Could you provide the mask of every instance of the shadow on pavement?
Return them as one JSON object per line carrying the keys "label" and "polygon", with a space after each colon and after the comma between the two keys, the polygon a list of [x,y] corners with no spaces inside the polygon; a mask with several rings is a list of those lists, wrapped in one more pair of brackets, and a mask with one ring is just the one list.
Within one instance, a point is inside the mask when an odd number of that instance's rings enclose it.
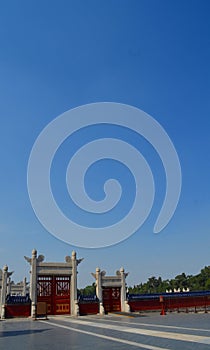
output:
{"label": "shadow on pavement", "polygon": [[28,335],[33,334],[40,333],[50,330],[48,329],[33,330],[29,329],[30,330],[26,330],[10,331],[0,331],[0,337],[10,337],[15,336]]}

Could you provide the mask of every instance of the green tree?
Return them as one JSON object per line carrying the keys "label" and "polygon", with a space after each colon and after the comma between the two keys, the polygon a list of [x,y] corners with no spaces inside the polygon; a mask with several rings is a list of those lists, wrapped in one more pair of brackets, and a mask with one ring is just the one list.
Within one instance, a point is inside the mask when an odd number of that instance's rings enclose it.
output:
{"label": "green tree", "polygon": [[89,285],[84,288],[79,290],[80,295],[87,296],[94,295],[96,294],[96,290],[95,283],[91,284],[93,285]]}
{"label": "green tree", "polygon": [[147,282],[138,284],[133,287],[129,287],[129,293],[137,294],[156,293],[162,293],[168,290],[172,290],[180,288],[181,290],[189,288],[191,292],[192,291],[210,290],[210,266],[205,266],[198,275],[192,276],[194,275],[186,275],[184,272],[178,275],[174,278],[170,280],[164,280],[160,277],[156,278],[155,276],[148,278]]}

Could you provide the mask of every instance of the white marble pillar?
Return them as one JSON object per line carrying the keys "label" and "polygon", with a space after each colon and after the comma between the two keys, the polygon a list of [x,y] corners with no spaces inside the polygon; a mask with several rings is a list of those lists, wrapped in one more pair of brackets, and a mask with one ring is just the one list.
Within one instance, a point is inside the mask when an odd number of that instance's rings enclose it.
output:
{"label": "white marble pillar", "polygon": [[123,312],[125,311],[125,307],[126,293],[125,278],[125,272],[123,267],[122,266],[120,270],[121,280],[121,311]]}
{"label": "white marble pillar", "polygon": [[36,318],[36,314],[37,296],[37,253],[36,249],[34,249],[32,250],[31,267],[30,286],[30,290],[31,306],[31,316],[32,318]]}
{"label": "white marble pillar", "polygon": [[96,270],[96,277],[95,275],[96,281],[96,293],[97,297],[99,300],[100,303],[102,300],[102,293],[101,278],[101,273],[100,268],[97,267]]}
{"label": "white marble pillar", "polygon": [[78,316],[79,312],[78,302],[77,297],[77,265],[76,252],[74,251],[73,250],[71,259],[72,261],[72,268],[71,285],[71,291],[70,295],[71,301],[71,315]]}
{"label": "white marble pillar", "polygon": [[27,285],[26,280],[26,276],[23,280],[23,287],[22,292],[22,296],[26,296],[26,287]]}
{"label": "white marble pillar", "polygon": [[127,275],[129,274],[127,273],[125,273],[124,269],[122,266],[120,270],[121,278],[121,311],[124,312],[130,312],[130,307],[126,298],[126,284],[125,280]]}
{"label": "white marble pillar", "polygon": [[1,298],[1,318],[4,319],[5,319],[5,306],[6,302],[7,288],[8,269],[8,267],[9,266],[5,265],[2,272],[2,281]]}
{"label": "white marble pillar", "polygon": [[7,295],[10,295],[11,293],[11,279],[9,276],[7,286]]}
{"label": "white marble pillar", "polygon": [[97,267],[96,270],[96,276],[95,274],[96,282],[96,293],[97,297],[99,300],[99,314],[103,314],[105,313],[103,305],[102,294],[102,275],[100,270],[101,269]]}

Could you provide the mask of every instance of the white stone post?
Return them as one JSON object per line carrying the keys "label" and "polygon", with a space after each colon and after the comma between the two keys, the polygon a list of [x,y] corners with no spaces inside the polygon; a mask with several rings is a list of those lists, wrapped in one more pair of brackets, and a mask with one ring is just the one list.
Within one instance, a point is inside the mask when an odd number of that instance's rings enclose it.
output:
{"label": "white stone post", "polygon": [[26,276],[23,280],[23,285],[22,292],[22,296],[26,296],[26,287],[27,285],[26,280]]}
{"label": "white stone post", "polygon": [[6,302],[7,288],[8,269],[8,267],[9,266],[5,265],[2,272],[2,282],[1,299],[1,318],[4,319],[5,319],[5,306]]}
{"label": "white stone post", "polygon": [[30,289],[31,307],[31,316],[32,318],[36,318],[36,314],[37,296],[37,252],[34,248],[32,251],[31,268],[30,285]]}
{"label": "white stone post", "polygon": [[96,294],[99,300],[99,314],[103,314],[105,313],[103,305],[102,294],[102,275],[100,269],[101,268],[96,268]]}
{"label": "white stone post", "polygon": [[11,293],[11,279],[9,276],[7,286],[7,295],[10,295]]}
{"label": "white stone post", "polygon": [[70,295],[71,301],[71,315],[78,316],[79,312],[78,302],[77,297],[77,265],[76,252],[74,251],[73,250],[71,259],[72,261],[72,268],[71,285],[71,291]]}
{"label": "white stone post", "polygon": [[126,293],[125,280],[125,272],[123,267],[122,266],[120,270],[121,280],[121,311],[124,312],[125,310]]}
{"label": "white stone post", "polygon": [[126,299],[126,284],[125,279],[127,275],[127,273],[125,273],[124,269],[122,266],[120,270],[121,278],[121,311],[124,312],[130,312],[130,307]]}
{"label": "white stone post", "polygon": [[100,302],[102,301],[102,293],[101,278],[101,273],[100,268],[97,267],[96,270],[96,294]]}

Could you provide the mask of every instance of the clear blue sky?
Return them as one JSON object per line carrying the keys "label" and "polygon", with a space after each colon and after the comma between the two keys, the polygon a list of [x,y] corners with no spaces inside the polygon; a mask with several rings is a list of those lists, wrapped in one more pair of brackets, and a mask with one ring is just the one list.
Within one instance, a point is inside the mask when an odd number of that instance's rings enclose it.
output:
{"label": "clear blue sky", "polygon": [[[29,255],[34,247],[50,261],[61,261],[75,249],[84,260],[79,267],[79,287],[94,282],[90,274],[98,266],[112,274],[123,265],[129,273],[128,285],[140,283],[152,275],[170,278],[184,271],[188,274],[196,274],[203,266],[210,265],[210,185],[209,177],[210,161],[210,21],[210,1],[129,0],[125,1],[67,1],[24,1],[0,2],[0,110],[1,144],[0,150],[1,168],[0,195],[0,267],[7,263],[10,270],[15,270],[14,279],[18,281],[28,274],[29,266],[23,259],[24,255]],[[153,226],[160,208],[165,186],[161,165],[154,156],[150,156],[151,166],[158,185],[154,207],[148,221],[127,240],[109,248],[97,249],[81,249],[66,244],[56,239],[44,229],[35,216],[29,200],[26,183],[28,158],[35,139],[47,124],[66,110],[88,103],[101,101],[120,102],[138,107],[154,117],[165,129],[176,147],[181,163],[183,179],[181,198],[174,216],[165,229],[158,235],[153,233]],[[55,193],[62,194],[62,173],[56,175],[57,186]],[[145,143],[142,151],[150,155]],[[133,185],[127,180],[127,188]],[[96,189],[90,185],[90,191]]]}

